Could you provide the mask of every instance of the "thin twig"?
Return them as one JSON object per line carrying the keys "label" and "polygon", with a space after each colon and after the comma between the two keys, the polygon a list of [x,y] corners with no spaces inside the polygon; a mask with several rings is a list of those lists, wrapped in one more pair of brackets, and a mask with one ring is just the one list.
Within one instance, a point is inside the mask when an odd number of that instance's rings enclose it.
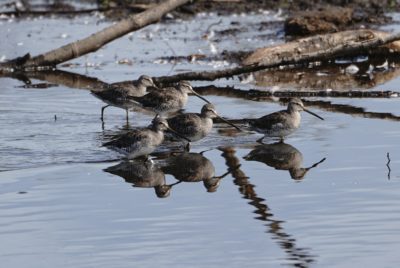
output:
{"label": "thin twig", "polygon": [[222,19],[221,18],[218,22],[212,23],[207,27],[206,32],[206,33],[210,32],[211,28],[218,25],[222,23]]}
{"label": "thin twig", "polygon": [[390,156],[388,151],[387,153],[387,157],[388,161],[386,165],[388,169],[388,180],[390,180],[391,169],[389,164],[390,164],[391,161]]}

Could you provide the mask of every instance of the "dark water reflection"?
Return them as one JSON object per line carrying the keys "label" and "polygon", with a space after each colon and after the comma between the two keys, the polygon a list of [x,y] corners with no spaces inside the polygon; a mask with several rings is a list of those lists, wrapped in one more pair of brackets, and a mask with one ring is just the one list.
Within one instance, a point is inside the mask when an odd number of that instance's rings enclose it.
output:
{"label": "dark water reflection", "polygon": [[149,161],[146,162],[137,160],[130,161],[125,161],[113,166],[104,169],[104,171],[121,177],[128,183],[132,184],[134,187],[149,188],[154,188],[156,196],[161,198],[168,197],[170,194],[172,185],[167,185],[164,172],[156,165]]}
{"label": "dark water reflection", "polygon": [[[132,184],[134,187],[147,188],[154,188],[157,197],[161,198],[168,197],[171,193],[172,187],[177,184],[184,182],[202,182],[208,193],[217,191],[221,180],[231,172],[231,168],[225,173],[220,176],[215,176],[215,168],[212,162],[204,156],[204,152],[199,153],[191,152],[178,153],[163,154],[153,161],[134,160],[124,161],[116,165],[104,169],[104,171],[121,177],[128,183]],[[166,182],[165,175],[172,175],[177,181],[168,185]]]}
{"label": "dark water reflection", "polygon": [[309,167],[303,168],[303,156],[301,152],[297,149],[291,145],[283,142],[277,142],[272,144],[264,144],[257,146],[247,155],[242,158],[248,161],[257,161],[265,164],[278,170],[288,170],[292,179],[297,180],[302,180],[306,174],[309,170],[316,167],[327,158],[324,158]]}
{"label": "dark water reflection", "polygon": [[[318,109],[326,120],[322,124],[305,115],[298,131],[288,138],[287,144],[254,145],[258,134],[248,133],[237,135],[218,126],[203,140],[192,145],[195,152],[170,154],[171,146],[167,145],[153,156],[154,164],[134,161],[109,164],[110,159],[121,159],[118,155],[100,146],[104,140],[137,126],[146,126],[152,118],[143,112],[130,113],[130,123],[121,128],[126,122],[123,110],[111,108],[107,113],[107,123],[102,129],[99,111],[103,103],[92,96],[89,90],[100,90],[114,81],[133,80],[145,73],[156,77],[185,70],[213,68],[205,63],[191,63],[175,66],[154,63],[155,58],[172,52],[156,38],[170,36],[170,30],[146,30],[130,39],[126,37],[98,52],[78,60],[78,64],[106,62],[98,68],[72,67],[69,72],[62,71],[15,74],[11,78],[4,78],[0,92],[0,180],[0,258],[4,267],[125,267],[134,265],[140,267],[194,267],[275,267],[286,265],[301,267],[396,266],[399,261],[397,250],[400,241],[399,214],[399,99],[385,93],[378,98],[340,98],[336,96],[307,99],[306,106]],[[288,96],[275,95],[235,78],[212,83],[193,83],[199,93],[207,95],[228,118],[240,123],[243,118],[254,118],[280,109]],[[46,20],[12,23],[1,21],[5,37],[17,32],[22,39],[26,36],[25,28],[34,36],[35,29],[42,33],[46,23],[52,30],[61,29],[72,33],[77,29],[69,21]],[[177,38],[168,40],[175,49],[185,54],[197,53],[197,48],[205,42],[201,39],[182,41],[189,34],[197,34],[212,21],[187,27],[187,23],[168,24],[168,28],[179,27]],[[88,26],[78,19],[82,31],[67,40],[41,33],[45,41],[41,51],[95,32],[100,27],[93,22]],[[386,83],[373,91],[398,90],[398,71],[390,71],[368,86]],[[34,53],[40,49],[28,39],[25,46],[14,46],[16,39],[0,44],[15,49],[6,55],[10,58],[27,50]],[[135,60],[133,67],[115,64],[115,50],[118,56]],[[186,109],[197,112],[204,103],[192,97]],[[246,20],[255,25],[253,17],[235,17],[237,21]],[[266,45],[264,39],[260,43],[249,42],[243,47]],[[140,38],[151,32],[155,39]],[[313,163],[325,156],[328,161]],[[253,33],[244,32],[250,39]],[[231,37],[225,43],[233,44]],[[211,150],[203,154],[196,151]],[[23,27],[34,24],[35,28]]]}
{"label": "dark water reflection", "polygon": [[207,192],[215,192],[218,188],[221,180],[231,172],[231,170],[229,170],[224,174],[220,176],[215,176],[215,168],[212,162],[201,153],[188,153],[184,152],[186,153],[179,154],[166,159],[165,163],[162,168],[162,169],[166,174],[170,174],[174,176],[176,180],[183,182],[203,182],[204,187],[206,188]]}
{"label": "dark water reflection", "polygon": [[[254,185],[250,183],[250,179],[240,167],[241,165],[239,158],[235,154],[235,149],[232,147],[221,147],[222,156],[225,160],[227,171],[223,174],[219,176],[215,176],[215,167],[210,159],[206,158],[203,151],[200,153],[190,152],[167,154],[160,156],[154,161],[140,161],[138,160],[124,161],[116,165],[104,169],[104,171],[121,177],[128,183],[132,184],[134,187],[147,188],[153,188],[157,196],[161,198],[168,197],[171,193],[172,187],[180,183],[202,182],[208,192],[215,192],[220,184],[220,181],[230,173],[234,179],[234,184],[238,187],[243,199],[250,200],[248,204],[255,208],[254,212],[256,215],[255,219],[266,222],[267,230],[266,232],[272,234],[272,239],[276,241],[281,248],[287,253],[286,260],[295,267],[308,267],[314,260],[314,256],[311,249],[298,247],[296,244],[296,238],[286,232],[282,225],[286,222],[276,219],[265,199],[258,196]],[[244,157],[247,160],[255,160],[263,162],[278,169],[289,170],[295,179],[302,179],[309,169],[316,167],[322,160],[309,168],[301,168],[302,162],[302,155],[297,149],[290,145],[283,143],[257,145],[248,155]],[[166,183],[166,174],[172,175],[177,181],[170,184]]]}
{"label": "dark water reflection", "polygon": [[[267,232],[273,235],[271,236],[287,254],[287,260],[291,261],[295,267],[309,267],[310,263],[314,262],[314,256],[311,252],[312,250],[308,248],[301,248],[296,245],[296,239],[291,235],[286,232],[282,225],[284,221],[276,219],[265,199],[258,196],[255,189],[255,185],[250,183],[250,179],[243,170],[235,168],[232,173],[234,180],[234,184],[238,186],[239,191],[244,199],[250,200],[248,204],[249,204],[255,208],[254,213],[257,214],[255,219],[266,222]],[[240,161],[235,154],[235,149],[232,147],[219,148],[223,152],[222,155],[225,159],[226,165],[230,168],[236,167],[240,165]]]}

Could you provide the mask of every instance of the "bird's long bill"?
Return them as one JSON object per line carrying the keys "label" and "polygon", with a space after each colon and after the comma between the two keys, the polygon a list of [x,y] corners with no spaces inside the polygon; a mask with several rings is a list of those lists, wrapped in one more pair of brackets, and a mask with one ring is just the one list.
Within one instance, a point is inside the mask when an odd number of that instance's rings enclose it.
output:
{"label": "bird's long bill", "polygon": [[210,104],[212,103],[205,98],[196,92],[192,89],[192,93],[204,101],[209,104]]}
{"label": "bird's long bill", "polygon": [[323,118],[316,114],[306,109],[303,109],[304,111],[322,120],[325,120]]}
{"label": "bird's long bill", "polygon": [[172,128],[168,127],[169,132],[170,131],[177,136],[181,138],[187,140],[185,141],[191,142],[191,140],[185,137],[174,130]]}
{"label": "bird's long bill", "polygon": [[235,128],[240,131],[242,131],[239,127],[228,121],[219,116],[218,114],[214,113],[218,118],[227,124]]}

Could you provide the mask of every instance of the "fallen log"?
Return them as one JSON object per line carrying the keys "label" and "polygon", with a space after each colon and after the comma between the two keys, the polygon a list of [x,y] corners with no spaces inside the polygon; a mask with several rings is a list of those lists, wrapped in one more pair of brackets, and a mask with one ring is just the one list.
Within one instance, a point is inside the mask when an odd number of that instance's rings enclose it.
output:
{"label": "fallen log", "polygon": [[389,53],[400,53],[400,33],[391,35],[385,32],[370,30],[353,30],[327,34],[323,34],[301,39],[283,44],[258,49],[241,62],[246,66],[255,64],[263,66],[268,66],[274,63],[285,63],[294,64],[306,61],[320,61],[329,60],[333,58],[349,56],[358,56],[364,54],[372,53],[371,49],[391,43],[386,47]]}
{"label": "fallen log", "polygon": [[364,55],[370,53],[375,49],[380,49],[379,47],[385,45],[388,52],[393,54],[400,53],[400,33],[391,35],[387,33],[370,30],[355,30],[323,35],[314,36],[275,46],[258,49],[244,60],[241,66],[228,69],[212,71],[189,72],[168,76],[155,77],[154,80],[158,83],[173,83],[182,80],[201,80],[212,81],[221,78],[225,78],[266,69],[275,68],[282,66],[290,66],[303,65],[310,62],[322,61],[326,61],[341,57],[350,56],[354,57]]}
{"label": "fallen log", "polygon": [[6,71],[12,69],[26,70],[33,69],[50,69],[59,64],[81,56],[99,49],[106,44],[130,32],[135,31],[160,20],[163,15],[190,1],[188,0],[169,0],[138,14],[129,16],[129,17],[90,36],[81,40],[76,41],[40,55],[32,57],[28,54],[23,57],[20,57],[18,61],[13,60],[0,64],[0,70]]}

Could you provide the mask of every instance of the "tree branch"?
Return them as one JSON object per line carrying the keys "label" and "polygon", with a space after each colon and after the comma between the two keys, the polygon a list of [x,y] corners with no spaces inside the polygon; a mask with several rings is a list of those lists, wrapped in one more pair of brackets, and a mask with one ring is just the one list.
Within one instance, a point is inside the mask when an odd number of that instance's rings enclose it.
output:
{"label": "tree branch", "polygon": [[116,24],[108,27],[84,39],[76,41],[40,55],[33,57],[29,57],[23,64],[19,64],[13,60],[2,64],[0,64],[0,69],[2,68],[27,69],[41,67],[53,67],[59,64],[97,50],[106,44],[130,32],[135,31],[148,25],[156,22],[161,19],[163,15],[188,2],[190,0],[168,0],[156,6],[136,15],[132,15]]}
{"label": "tree branch", "polygon": [[[242,62],[245,65],[229,69],[213,71],[192,72],[188,72],[170,76],[164,76],[155,78],[156,83],[170,83],[177,82],[181,80],[205,80],[212,81],[221,78],[230,77],[241,74],[258,71],[264,69],[274,68],[287,65],[296,65],[316,61],[321,61],[349,55],[353,56],[359,56],[368,53],[371,49],[400,40],[400,33],[390,35],[386,33],[378,32],[370,30],[355,30],[323,35],[319,35],[271,47],[263,48],[257,50]],[[389,46],[388,50],[393,49]]]}

